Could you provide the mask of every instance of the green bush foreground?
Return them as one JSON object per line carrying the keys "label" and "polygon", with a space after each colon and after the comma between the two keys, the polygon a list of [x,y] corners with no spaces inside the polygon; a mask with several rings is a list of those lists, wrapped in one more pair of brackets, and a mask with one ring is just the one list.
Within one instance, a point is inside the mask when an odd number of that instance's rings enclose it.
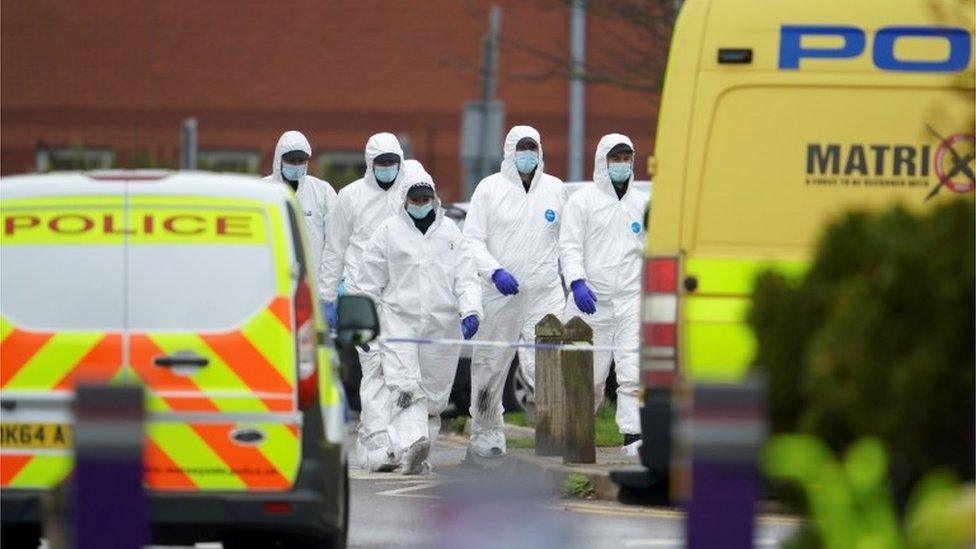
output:
{"label": "green bush foreground", "polygon": [[974,379],[974,247],[974,206],[972,200],[957,200],[937,206],[925,214],[913,214],[899,206],[879,214],[851,213],[829,226],[819,244],[809,272],[800,281],[767,272],[758,278],[750,320],[759,342],[756,362],[768,379],[771,428],[775,432],[799,432],[817,435],[838,455],[863,436],[877,436],[889,453],[895,492],[903,504],[909,490],[927,471],[946,466],[964,480],[974,479],[974,410],[976,406]]}

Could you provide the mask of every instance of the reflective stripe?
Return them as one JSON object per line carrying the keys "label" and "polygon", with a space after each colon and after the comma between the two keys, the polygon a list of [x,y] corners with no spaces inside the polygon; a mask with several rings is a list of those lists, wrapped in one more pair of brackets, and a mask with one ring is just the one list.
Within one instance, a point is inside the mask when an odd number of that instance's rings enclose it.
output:
{"label": "reflective stripe", "polygon": [[299,442],[297,431],[285,425],[274,425],[262,424],[266,439],[258,448],[268,461],[275,463],[279,471],[284,475],[293,475],[288,481],[293,482],[293,476],[296,475],[300,464],[301,454],[294,450],[296,442]]}
{"label": "reflective stripe", "polygon": [[679,327],[681,335],[683,367],[695,382],[706,381],[725,382],[739,380],[748,371],[756,349],[755,339],[746,321],[756,277],[763,271],[771,270],[792,278],[801,276],[809,269],[809,260],[770,260],[690,257],[685,260],[684,274],[697,280],[697,290],[682,294],[682,320]]}
{"label": "reflective stripe", "polygon": [[692,294],[685,296],[685,302],[684,317],[687,322],[744,322],[750,306],[750,299],[743,297],[699,297]]}
{"label": "reflective stripe", "polygon": [[178,466],[182,473],[189,477],[197,487],[207,489],[245,489],[246,485],[237,475],[232,473],[227,465],[193,428],[183,423],[147,423],[146,427],[147,435],[166,457]]}
{"label": "reflective stripe", "polygon": [[54,335],[49,333],[33,333],[15,329],[9,333],[0,344],[0,387],[5,387],[8,383],[30,360],[47,342]]}
{"label": "reflective stripe", "polygon": [[[287,384],[294,383],[295,374],[292,362],[295,349],[289,325],[282,322],[269,307],[259,313],[243,326],[241,332],[246,339],[279,374],[279,378]],[[285,302],[290,304],[290,300]]]}
{"label": "reflective stripe", "polygon": [[699,258],[687,258],[684,264],[684,270],[685,276],[695,277],[698,283],[695,295],[721,294],[747,295],[752,293],[756,275],[765,270],[773,270],[788,276],[799,276],[806,272],[809,262],[804,260],[781,260],[777,261],[765,260]]}
{"label": "reflective stripe", "polygon": [[[58,485],[68,474],[72,468],[73,458],[69,455],[39,454],[29,458],[4,486],[11,488],[47,488]],[[7,458],[0,463],[6,464]]]}
{"label": "reflective stripe", "polygon": [[159,490],[192,490],[197,489],[196,483],[180,469],[179,465],[170,458],[151,438],[146,437],[144,443],[144,457],[145,471],[144,482],[147,486]]}
{"label": "reflective stripe", "polygon": [[143,383],[149,392],[149,398],[147,402],[147,411],[167,410],[173,408],[182,410],[197,411],[204,409],[214,411],[218,410],[215,405],[202,395],[200,399],[193,401],[187,398],[170,398],[162,397],[163,402],[159,401],[154,392],[162,386],[175,389],[189,393],[201,394],[200,388],[190,380],[174,374],[167,369],[153,366],[153,358],[167,354],[161,349],[147,336],[134,334],[129,337],[129,343],[131,370]]}
{"label": "reflective stripe", "polygon": [[0,486],[5,487],[9,485],[11,481],[31,459],[31,455],[17,455],[5,453],[0,454]]}
{"label": "reflective stripe", "polygon": [[206,423],[244,423],[257,422],[273,424],[277,423],[284,424],[295,424],[300,425],[303,420],[302,412],[286,413],[235,413],[217,412],[209,413],[205,412],[197,413],[175,412],[156,412],[148,415],[148,419],[152,421],[165,422]]}
{"label": "reflective stripe", "polygon": [[15,327],[11,322],[1,315],[0,316],[0,341],[4,340],[14,331]]}
{"label": "reflective stripe", "polygon": [[[263,440],[260,445],[240,445],[230,437],[236,426],[229,425],[193,424],[192,428],[221,459],[227,466],[228,472],[234,475],[250,489],[284,489],[290,486],[292,479],[284,477],[275,462],[268,459],[260,450],[267,440]],[[267,438],[268,426],[247,426],[262,432]],[[295,449],[291,448],[284,451],[286,455],[296,455]]]}
{"label": "reflective stripe", "polygon": [[202,395],[212,398],[259,398],[263,400],[284,400],[291,401],[293,398],[293,392],[280,393],[264,392],[258,391],[246,393],[223,391],[178,391],[160,390],[153,393],[164,398],[181,398],[196,397]]}
{"label": "reflective stripe", "polygon": [[694,381],[736,381],[745,374],[754,355],[756,345],[752,332],[746,323],[702,323],[688,322],[684,324],[685,331],[685,367]]}
{"label": "reflective stripe", "polygon": [[122,375],[122,338],[119,333],[105,334],[70,370],[64,377],[55,384],[55,389],[66,389],[74,386],[76,382],[110,382]]}
{"label": "reflective stripe", "polygon": [[[276,293],[280,296],[286,296],[291,295],[293,282],[291,263],[288,257],[288,242],[284,240],[285,235],[290,234],[286,231],[282,216],[282,209],[276,206],[269,206],[266,210],[273,240],[272,248],[274,256],[274,264],[276,275]],[[293,235],[295,239],[301,235]]]}
{"label": "reflective stripe", "polygon": [[48,338],[40,349],[36,350],[29,360],[10,377],[3,385],[4,389],[10,390],[22,388],[40,389],[51,388],[58,384],[103,337],[103,334],[90,334],[66,332],[59,332]]}

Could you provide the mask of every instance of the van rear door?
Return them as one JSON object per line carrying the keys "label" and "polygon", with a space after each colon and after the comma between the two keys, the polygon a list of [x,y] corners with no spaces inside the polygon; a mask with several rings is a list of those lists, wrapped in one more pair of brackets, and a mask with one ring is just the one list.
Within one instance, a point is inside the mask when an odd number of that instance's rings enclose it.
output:
{"label": "van rear door", "polygon": [[126,319],[129,330],[131,375],[147,388],[149,418],[146,441],[146,485],[157,490],[275,491],[292,487],[300,459],[300,416],[296,400],[295,339],[293,335],[292,276],[289,228],[283,221],[283,204],[221,196],[153,194],[155,185],[132,187],[128,212],[130,225],[139,229],[129,241],[127,261]]}
{"label": "van rear door", "polygon": [[[880,208],[897,203],[919,210],[941,201],[972,198],[973,180],[965,173],[972,159],[972,85],[958,72],[943,72],[918,61],[915,70],[890,70],[877,66],[877,48],[891,43],[893,33],[906,33],[898,39],[898,57],[905,59],[944,61],[953,43],[927,3],[891,2],[882,12],[867,4],[783,2],[757,8],[737,2],[712,2],[697,58],[697,78],[692,89],[665,89],[664,109],[679,108],[693,97],[686,138],[678,136],[673,124],[661,127],[658,143],[680,143],[686,156],[661,158],[660,187],[682,190],[680,219],[668,212],[652,214],[650,237],[653,255],[661,252],[654,238],[668,238],[669,227],[656,231],[670,215],[670,226],[680,226],[683,258],[681,336],[684,342],[683,365],[695,380],[734,380],[742,377],[754,356],[755,340],[744,319],[756,275],[767,268],[794,275],[803,272],[812,248],[825,225],[848,209]],[[835,33],[847,33],[865,40],[864,52],[851,56],[805,57],[795,64],[786,60],[799,40],[805,52],[828,50],[844,38]],[[739,48],[751,53],[750,63],[722,62],[721,52]],[[960,27],[951,36],[972,35]]]}
{"label": "van rear door", "polygon": [[7,178],[0,187],[0,212],[4,221],[0,240],[0,340],[0,399],[4,403],[0,432],[0,486],[4,489],[50,489],[59,486],[72,469],[71,400],[73,387],[78,381],[115,382],[122,380],[124,307],[124,235],[120,232],[124,209],[124,184],[119,182],[94,183],[80,175]]}

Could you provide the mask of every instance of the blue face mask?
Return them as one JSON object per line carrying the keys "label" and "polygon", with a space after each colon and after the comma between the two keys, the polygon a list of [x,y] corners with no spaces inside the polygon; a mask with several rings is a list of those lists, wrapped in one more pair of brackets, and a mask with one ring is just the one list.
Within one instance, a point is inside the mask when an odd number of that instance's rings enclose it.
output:
{"label": "blue face mask", "polygon": [[296,165],[288,164],[283,162],[281,166],[281,173],[283,178],[289,181],[298,182],[306,175],[307,169],[307,164]]}
{"label": "blue face mask", "polygon": [[373,168],[375,179],[382,183],[390,183],[394,181],[398,173],[399,164],[387,167],[375,166]]}
{"label": "blue face mask", "polygon": [[539,161],[539,155],[536,151],[524,150],[522,151],[516,151],[514,157],[514,162],[518,171],[522,173],[530,173],[537,168]]}
{"label": "blue face mask", "polygon": [[426,204],[421,206],[410,204],[409,203],[406,205],[406,209],[409,215],[415,219],[420,219],[424,218],[432,211],[433,207],[433,201],[431,201]]}
{"label": "blue face mask", "polygon": [[632,167],[630,163],[622,162],[616,162],[614,163],[609,163],[607,167],[609,176],[612,182],[620,184],[628,181],[632,174]]}

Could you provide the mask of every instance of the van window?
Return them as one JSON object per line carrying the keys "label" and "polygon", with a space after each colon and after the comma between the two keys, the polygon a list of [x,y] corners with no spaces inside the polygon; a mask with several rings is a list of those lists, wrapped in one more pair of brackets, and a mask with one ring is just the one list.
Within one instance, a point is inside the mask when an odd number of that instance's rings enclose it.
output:
{"label": "van window", "polygon": [[[130,239],[127,261],[128,282],[127,321],[129,329],[136,331],[169,330],[192,331],[220,331],[234,329],[274,299],[276,285],[272,245],[275,241],[268,232],[270,227],[263,210],[225,210],[220,207],[166,210],[163,214],[159,208],[132,206],[130,210],[130,220],[138,221],[155,214],[157,227],[167,219],[180,219],[181,225],[171,222],[171,227],[180,227],[187,240],[172,242],[181,235],[158,235],[163,242],[144,237]],[[222,218],[231,219],[232,224],[224,223],[246,237],[226,238],[212,227]]]}
{"label": "van window", "polygon": [[99,331],[120,331],[123,326],[123,272],[124,250],[122,245],[62,245],[42,243],[17,245],[3,241],[0,247],[0,264],[4,270],[0,280],[0,314],[19,328],[37,331],[83,330]]}
{"label": "van window", "polygon": [[814,242],[824,221],[849,207],[876,207],[895,200],[920,207],[939,180],[932,162],[940,142],[926,127],[939,128],[949,135],[964,115],[947,111],[947,106],[959,103],[949,90],[885,87],[869,88],[810,88],[769,86],[731,89],[719,97],[701,157],[689,157],[691,174],[696,164],[703,166],[691,247],[712,252],[734,252],[739,244],[748,244],[750,250],[773,249],[801,254]]}

